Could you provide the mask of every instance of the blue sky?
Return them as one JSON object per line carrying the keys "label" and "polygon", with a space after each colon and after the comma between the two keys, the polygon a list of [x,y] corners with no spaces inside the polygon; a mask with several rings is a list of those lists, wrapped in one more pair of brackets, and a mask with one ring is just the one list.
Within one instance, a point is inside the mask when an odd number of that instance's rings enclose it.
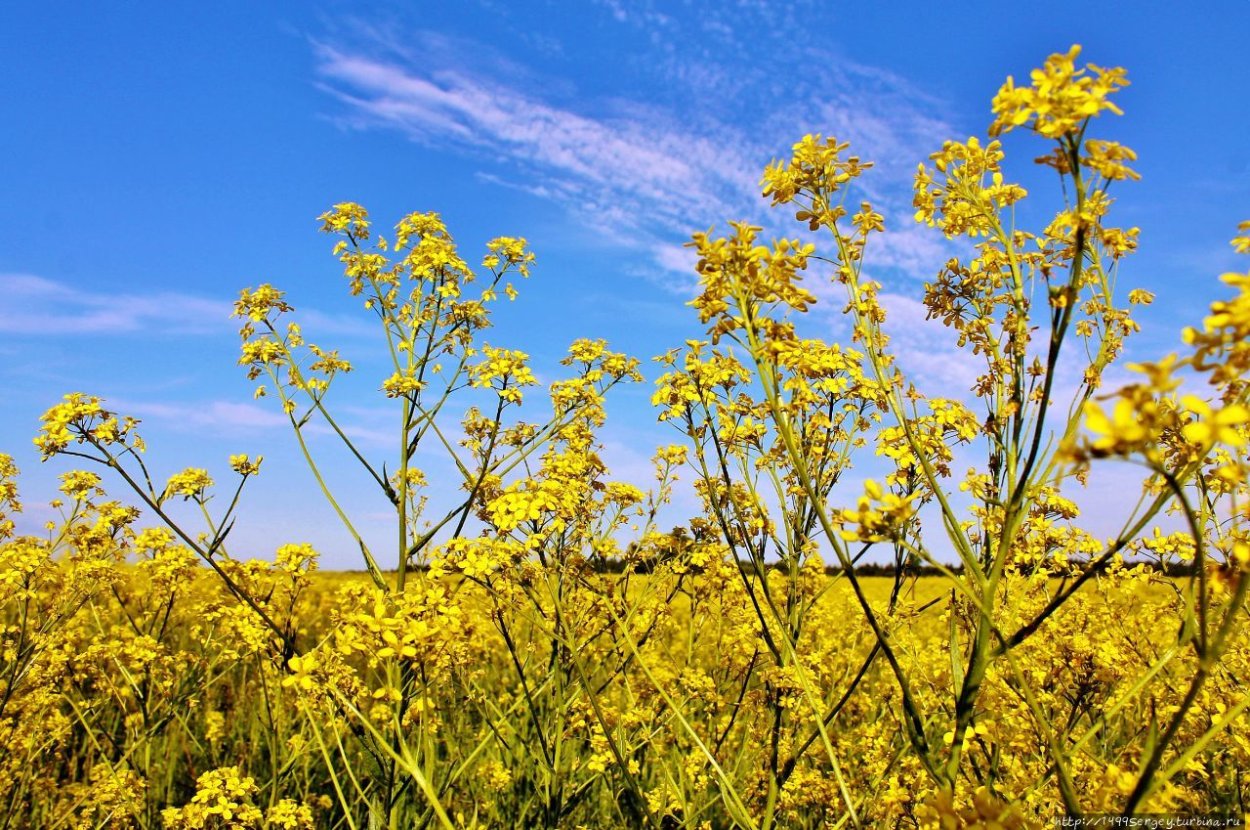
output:
{"label": "blue sky", "polygon": [[[102,395],[114,409],[143,418],[151,462],[161,474],[201,465],[225,480],[229,452],[263,453],[267,460],[236,531],[236,553],[268,554],[281,541],[313,541],[334,565],[352,565],[343,534],[319,502],[278,411],[253,399],[237,360],[237,324],[226,316],[239,289],[268,281],[288,291],[310,340],[340,349],[360,366],[335,402],[375,459],[387,458],[393,415],[375,389],[383,376],[369,319],[351,298],[314,218],[335,201],[359,201],[385,226],[410,210],[440,210],[468,259],[496,234],[527,236],[539,263],[517,302],[502,308],[489,341],[531,352],[541,377],[552,378],[568,341],[594,335],[646,360],[699,333],[686,301],[694,283],[684,242],[691,232],[740,217],[788,234],[784,216],[769,213],[756,187],[761,168],[808,131],[837,135],[878,165],[865,184],[892,231],[868,256],[894,305],[903,360],[935,386],[953,388],[969,380],[943,332],[915,327],[919,292],[950,249],[937,234],[910,223],[910,179],[916,164],[947,139],[985,133],[989,100],[1008,73],[1023,77],[1048,54],[1081,42],[1087,61],[1127,67],[1132,85],[1120,95],[1124,118],[1103,118],[1096,132],[1137,149],[1143,181],[1119,190],[1118,221],[1142,227],[1142,246],[1121,277],[1160,295],[1132,354],[1146,357],[1174,348],[1180,326],[1195,321],[1218,290],[1217,275],[1238,265],[1227,243],[1238,221],[1250,218],[1250,122],[1243,51],[1250,9],[1245,0],[1188,7],[1162,3],[1014,4],[694,2],[460,2],[456,3],[10,4],[0,26],[0,102],[7,120],[0,134],[0,292],[0,449],[18,458],[32,522],[43,520],[64,460],[41,465],[31,443],[40,413],[70,390]],[[653,423],[649,384],[618,395],[603,437],[616,475],[644,485],[652,448],[675,437]],[[373,538],[389,538],[384,504],[344,467],[342,496]],[[1010,136],[1008,170],[1044,199],[1054,190],[1027,162],[1046,148],[1028,137]],[[843,332],[834,307],[814,313],[812,325],[832,339]]]}

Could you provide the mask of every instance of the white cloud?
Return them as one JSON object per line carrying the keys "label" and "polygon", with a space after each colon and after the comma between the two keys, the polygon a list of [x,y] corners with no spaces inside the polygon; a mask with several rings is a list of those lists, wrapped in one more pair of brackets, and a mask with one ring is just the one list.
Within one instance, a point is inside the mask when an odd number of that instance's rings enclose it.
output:
{"label": "white cloud", "polygon": [[698,256],[694,250],[683,245],[660,243],[655,248],[653,252],[653,258],[659,266],[675,273],[684,275],[693,280]]}
{"label": "white cloud", "polygon": [[957,346],[955,333],[941,325],[939,320],[927,319],[928,309],[922,302],[912,297],[894,293],[882,293],[879,299],[888,316],[883,328],[891,338],[890,351],[896,355],[907,377],[927,394],[967,400],[971,398],[970,391],[977,378],[986,368],[983,358]]}
{"label": "white cloud", "polygon": [[107,408],[120,414],[133,416],[148,421],[176,424],[179,428],[196,430],[207,429],[220,433],[263,430],[289,426],[289,421],[276,405],[272,407],[257,403],[243,403],[219,400],[213,401],[193,401],[183,402],[112,399],[106,402]]}
{"label": "white cloud", "polygon": [[[206,431],[216,435],[230,436],[263,431],[289,431],[292,425],[276,400],[247,401],[243,402],[223,400],[195,401],[163,401],[119,398],[107,400],[106,405],[109,410],[182,431]],[[343,406],[337,420],[341,429],[359,448],[380,449],[393,449],[397,435],[368,407]],[[316,416],[305,426],[305,434],[337,444],[339,440],[331,427]],[[454,437],[459,437],[459,431],[453,431]]]}
{"label": "white cloud", "polygon": [[888,217],[885,233],[870,238],[866,250],[865,258],[872,268],[894,268],[918,282],[934,278],[940,269],[956,252],[956,245],[945,238],[941,232],[913,222],[910,214]]}
{"label": "white cloud", "polygon": [[[176,292],[139,293],[90,290],[30,274],[0,273],[0,294],[6,298],[0,308],[0,334],[31,336],[68,337],[86,335],[158,334],[163,335],[219,335],[234,336],[241,323],[232,317],[233,301]],[[304,327],[306,336],[327,347],[334,345],[317,339],[326,335],[359,338],[377,338],[381,336],[379,326],[362,310],[353,313],[331,314],[300,306],[289,318]]]}
{"label": "white cloud", "polygon": [[776,15],[749,2],[699,10],[690,22],[656,11],[651,4],[607,4],[603,14],[654,35],[645,58],[619,67],[619,74],[634,73],[646,95],[575,99],[564,82],[489,56],[492,49],[479,43],[450,44],[440,36],[417,32],[411,40],[429,48],[398,48],[392,40],[363,24],[352,26],[354,37],[313,44],[321,87],[342,105],[334,117],[350,129],[392,129],[429,148],[481,158],[478,179],[554,201],[611,245],[631,248],[650,261],[655,281],[666,283],[689,263],[675,248],[693,232],[735,217],[761,224],[768,235],[798,233],[787,210],[769,211],[757,185],[765,163],[782,156],[805,131],[853,140],[853,152],[879,163],[863,180],[863,192],[900,227],[875,242],[875,265],[913,273],[929,273],[946,258],[941,237],[910,229],[910,180],[917,162],[934,150],[950,129],[937,115],[941,106],[895,75],[790,43],[783,50],[755,42],[776,28],[742,25],[742,19]]}
{"label": "white cloud", "polygon": [[226,332],[235,327],[229,320],[232,304],[224,301],[174,292],[139,293],[89,291],[30,274],[0,274],[0,291],[7,300],[0,309],[0,333],[62,337],[87,334],[168,333],[195,335]]}
{"label": "white cloud", "polygon": [[470,147],[507,160],[536,175],[542,186],[523,186],[535,194],[550,194],[596,226],[648,227],[687,233],[695,216],[739,202],[749,205],[757,176],[756,163],[705,135],[664,124],[671,115],[660,111],[600,118],[561,108],[494,78],[479,77],[458,69],[428,71],[414,65],[322,45],[318,47],[319,71],[328,90],[348,107],[347,123],[359,128],[386,127],[400,130],[414,140],[430,146]]}
{"label": "white cloud", "polygon": [[334,345],[321,339],[326,335],[378,340],[380,343],[384,336],[381,324],[374,316],[374,312],[361,309],[355,313],[330,314],[313,309],[297,307],[291,316],[291,320],[299,323],[305,336],[310,338],[320,346],[329,348]]}

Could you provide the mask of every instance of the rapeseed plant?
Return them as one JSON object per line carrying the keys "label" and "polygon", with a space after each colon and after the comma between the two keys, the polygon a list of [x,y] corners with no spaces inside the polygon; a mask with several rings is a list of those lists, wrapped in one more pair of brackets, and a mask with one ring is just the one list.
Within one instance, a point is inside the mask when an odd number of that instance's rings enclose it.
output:
{"label": "rapeseed plant", "polygon": [[[536,264],[524,238],[493,239],[474,272],[437,213],[411,213],[381,237],[363,206],[343,202],[321,216],[352,294],[376,320],[389,364],[376,389],[395,409],[394,455],[372,460],[335,418],[332,389],[351,362],[307,340],[283,291],[265,284],[239,295],[243,367],[286,416],[321,494],[358,546],[366,577],[320,573],[313,546],[281,543],[270,560],[239,559],[227,541],[241,493],[263,459],[231,455],[232,493],[223,511],[212,498],[221,477],[195,466],[156,483],[135,421],[78,392],[47,410],[36,443],[45,459],[68,456],[96,466],[65,473],[45,536],[16,536],[17,468],[0,458],[0,827],[146,828],[477,827],[1033,827],[1061,814],[1181,811],[1244,815],[1250,754],[1246,593],[1250,583],[1246,445],[1250,432],[1250,274],[1223,275],[1233,294],[1184,335],[1188,351],[1130,367],[1140,380],[1107,393],[1102,380],[1138,327],[1131,314],[1151,293],[1116,288],[1139,231],[1111,225],[1110,183],[1136,180],[1132,149],[1090,135],[1127,81],[1124,70],[1079,65],[1076,46],[996,95],[988,136],[943,144],[915,174],[915,220],[972,247],[940,266],[922,298],[929,317],[980,365],[969,398],[927,396],[893,351],[880,285],[864,274],[885,217],[852,191],[872,167],[837,139],[809,134],[763,173],[763,197],[792,211],[804,237],[766,242],[744,221],[693,236],[700,290],[692,305],[707,333],[664,355],[652,403],[679,440],[657,450],[652,488],[611,480],[596,437],[612,389],[641,379],[638,361],[597,340],[576,340],[545,397],[525,351],[484,342],[492,305]],[[367,545],[305,433],[316,422],[338,437],[395,513],[393,550]],[[1006,178],[1003,134],[1028,129],[1051,148],[1037,160],[1065,182],[1066,201],[1044,228],[1017,228],[1014,208],[1030,196]],[[1097,539],[1081,527],[1077,488],[1111,462],[1138,465],[1147,482],[1116,538]],[[820,269],[844,298],[852,342],[840,344],[805,336]],[[433,512],[417,450],[435,447],[450,459],[452,504]],[[656,523],[678,477],[690,476],[702,511],[666,533]],[[888,468],[846,504],[842,479],[865,456]],[[198,508],[203,529],[184,527],[167,509],[172,498]],[[1079,383],[1061,394],[1060,367],[1076,359]],[[893,577],[868,576],[865,557],[892,561]],[[109,499],[106,486],[121,480],[136,505]],[[1250,222],[1233,245],[1250,253]]]}

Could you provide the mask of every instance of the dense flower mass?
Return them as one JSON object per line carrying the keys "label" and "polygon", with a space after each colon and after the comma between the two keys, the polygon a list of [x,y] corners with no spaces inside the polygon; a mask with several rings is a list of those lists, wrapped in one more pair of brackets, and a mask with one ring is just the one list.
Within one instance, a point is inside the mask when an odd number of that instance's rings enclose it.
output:
{"label": "dense flower mass", "polygon": [[[973,388],[933,394],[896,359],[880,285],[865,270],[886,220],[858,190],[870,166],[838,140],[808,134],[763,173],[762,196],[793,211],[798,236],[767,242],[750,222],[695,234],[699,336],[662,355],[651,403],[675,439],[655,452],[652,486],[612,479],[599,435],[614,389],[643,380],[638,361],[595,339],[574,340],[545,389],[526,351],[482,342],[494,306],[536,262],[522,237],[492,239],[475,274],[438,213],[409,213],[384,237],[362,206],[345,201],[319,217],[348,283],[378,327],[388,366],[371,384],[396,417],[395,454],[377,459],[336,416],[335,383],[353,364],[308,340],[283,292],[266,283],[239,295],[241,366],[280,410],[362,570],[327,574],[313,545],[287,540],[261,559],[229,537],[244,490],[263,460],[243,453],[161,477],[148,467],[136,420],[109,412],[100,398],[74,392],[45,412],[35,442],[45,461],[62,455],[81,468],[64,471],[43,533],[20,535],[16,464],[0,456],[0,826],[19,828],[652,828],[1028,828],[1083,815],[1198,814],[1239,818],[1250,800],[1250,629],[1245,624],[1250,576],[1250,274],[1224,274],[1227,296],[1185,334],[1186,352],[1130,365],[1132,383],[1103,388],[1151,292],[1122,286],[1139,231],[1112,225],[1108,187],[1134,181],[1132,149],[1086,134],[1126,81],[1123,70],[1076,66],[1077,46],[996,95],[990,135],[945,143],[917,170],[915,220],[968,246],[934,270],[923,308],[977,368]],[[1026,125],[1050,146],[1037,161],[1063,177],[1065,200],[1041,228],[1017,224],[1016,208],[1029,194],[1009,180],[1000,134]],[[1141,486],[1107,538],[1083,526],[1084,489],[1115,464],[1140,472]],[[315,432],[341,440],[381,513],[354,518]],[[824,298],[819,281],[841,296],[850,342],[827,343],[804,314]],[[661,524],[682,485],[696,513],[666,532]],[[394,547],[372,548],[359,523],[389,518]],[[1232,244],[1250,254],[1250,222]]]}
{"label": "dense flower mass", "polygon": [[1125,70],[1117,68],[1105,69],[1092,64],[1084,68],[1075,67],[1082,48],[1074,45],[1067,53],[1052,55],[1040,69],[1032,70],[1029,87],[1017,87],[1010,76],[993,100],[992,108],[996,118],[989,129],[992,136],[1026,124],[1045,138],[1059,139],[1077,132],[1088,119],[1106,110],[1118,115],[1123,113],[1108,97],[1128,83]]}

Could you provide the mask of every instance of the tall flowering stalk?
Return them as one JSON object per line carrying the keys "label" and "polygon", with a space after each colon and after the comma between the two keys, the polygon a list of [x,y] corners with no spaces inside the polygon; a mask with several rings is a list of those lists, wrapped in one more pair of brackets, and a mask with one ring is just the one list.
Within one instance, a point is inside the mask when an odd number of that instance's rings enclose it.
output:
{"label": "tall flowering stalk", "polygon": [[[1119,261],[1135,249],[1138,230],[1108,224],[1111,185],[1136,178],[1129,147],[1086,136],[1097,115],[1118,110],[1110,97],[1127,82],[1122,69],[1077,68],[1077,48],[1049,59],[1024,88],[1009,79],[996,97],[989,141],[947,142],[915,176],[916,220],[976,245],[972,260],[951,259],[925,288],[928,316],[957,333],[959,345],[984,365],[967,401],[929,397],[907,378],[891,349],[878,283],[864,276],[871,235],[885,230],[883,218],[865,201],[854,212],[846,205],[855,181],[869,167],[837,140],[808,135],[763,175],[764,196],[795,209],[796,220],[831,240],[828,254],[799,239],[760,244],[757,228],[735,222],[729,237],[694,236],[702,292],[693,302],[712,339],[665,359],[675,370],[661,379],[655,403],[693,442],[708,519],[738,561],[775,663],[807,684],[795,644],[803,630],[801,606],[795,611],[801,565],[822,550],[833,554],[875,639],[868,661],[881,655],[897,685],[907,750],[944,795],[937,812],[958,811],[960,789],[984,780],[980,723],[994,716],[983,700],[991,674],[998,673],[1022,695],[1051,757],[1050,769],[1067,812],[1084,809],[1073,775],[1073,751],[1086,741],[1048,715],[1022,647],[1098,574],[1123,565],[1126,553],[1153,549],[1141,534],[1164,509],[1181,511],[1194,544],[1194,574],[1176,651],[1193,650],[1189,690],[1145,747],[1124,810],[1135,811],[1215,735],[1205,734],[1165,770],[1163,765],[1240,612],[1245,597],[1244,464],[1234,460],[1247,435],[1240,301],[1216,304],[1202,329],[1188,331],[1195,355],[1134,367],[1146,380],[1118,392],[1113,414],[1106,414],[1097,395],[1105,372],[1136,328],[1129,307],[1152,299],[1139,289],[1120,299],[1115,289]],[[869,548],[889,545],[901,575],[912,562],[938,568],[949,584],[949,697],[926,700],[917,692],[919,673],[896,646],[897,607],[876,607],[861,586],[856,564]],[[1145,496],[1119,536],[1102,544],[1068,523],[1079,512],[1060,490],[1087,477],[1091,460],[1111,456],[1139,460],[1152,475]],[[1004,178],[1001,134],[1023,126],[1054,142],[1054,152],[1037,160],[1060,175],[1069,201],[1039,234],[1016,227],[1013,208],[1028,194]],[[827,264],[845,293],[854,349],[803,338],[794,318],[817,299],[800,279],[816,262]],[[857,449],[869,444],[895,465],[884,486],[870,481],[856,507],[835,508],[832,489]],[[1181,366],[1210,377],[1218,400],[1174,396]],[[770,601],[764,558],[776,555],[789,582],[785,604]],[[984,461],[957,482],[952,467],[957,447],[984,452]],[[939,526],[959,561],[954,572],[940,563],[931,537]],[[1022,590],[1041,600],[1023,617],[1009,595]],[[1083,360],[1073,391],[1060,393],[1060,373]],[[926,504],[935,518],[920,524],[917,509]],[[986,803],[1011,795],[990,786]],[[1229,275],[1225,280],[1245,290],[1244,277]]]}

